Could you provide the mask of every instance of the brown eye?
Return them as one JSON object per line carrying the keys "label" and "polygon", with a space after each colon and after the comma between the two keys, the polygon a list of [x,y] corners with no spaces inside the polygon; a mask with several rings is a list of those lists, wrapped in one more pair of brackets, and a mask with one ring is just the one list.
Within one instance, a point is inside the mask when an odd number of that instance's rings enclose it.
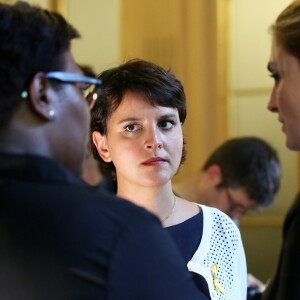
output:
{"label": "brown eye", "polygon": [[131,124],[127,125],[124,127],[125,131],[131,132],[135,132],[142,129],[143,128],[139,125],[135,124]]}

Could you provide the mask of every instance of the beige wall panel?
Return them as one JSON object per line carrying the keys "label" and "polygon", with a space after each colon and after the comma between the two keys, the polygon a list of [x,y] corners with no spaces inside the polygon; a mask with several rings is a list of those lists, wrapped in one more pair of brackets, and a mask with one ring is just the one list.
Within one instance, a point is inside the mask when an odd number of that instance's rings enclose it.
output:
{"label": "beige wall panel", "polygon": [[[98,73],[105,69],[120,63],[120,0],[61,0],[26,0],[32,4],[37,4],[46,8],[56,10],[66,17],[68,21],[75,26],[81,34],[81,38],[73,41],[72,49],[74,56],[78,63],[90,65]],[[16,2],[16,0],[2,0],[1,2],[12,3]]]}
{"label": "beige wall panel", "polygon": [[82,64],[87,64],[93,66],[96,72],[98,72],[115,65],[119,63],[120,35],[120,14],[120,5],[119,0],[87,0],[83,1],[79,0],[65,0],[67,2],[65,15],[71,23],[78,29],[82,36],[80,39],[73,42],[73,53],[77,61]]}
{"label": "beige wall panel", "polygon": [[140,58],[154,62],[165,68],[171,68],[174,73],[182,80],[183,66],[183,53],[184,49],[183,40],[184,21],[182,15],[183,11],[182,9],[181,0],[164,0],[160,1],[144,0],[127,0],[121,2],[122,8],[122,20],[121,33],[122,47],[121,54],[123,62],[133,58]]}
{"label": "beige wall panel", "polygon": [[266,282],[275,271],[276,269],[276,263],[278,259],[280,250],[282,232],[281,231],[281,227],[260,227],[259,230],[255,227],[242,227],[241,232],[246,254],[248,272],[252,273],[263,281]]}
{"label": "beige wall panel", "polygon": [[[32,4],[40,6],[44,8],[51,8],[53,0],[22,0],[31,4]],[[9,4],[13,4],[19,0],[1,0],[0,2]]]}
{"label": "beige wall panel", "polygon": [[230,82],[233,89],[253,89],[269,87],[271,83],[266,67],[269,58],[271,41],[271,36],[269,32],[269,27],[274,21],[279,12],[291,1],[289,0],[254,0],[250,1],[246,0],[231,0],[231,33],[230,70]]}
{"label": "beige wall panel", "polygon": [[186,7],[186,15],[185,55],[184,83],[188,101],[188,115],[185,127],[185,134],[187,138],[188,146],[188,161],[186,173],[190,173],[199,170],[205,160],[212,150],[227,138],[227,101],[226,97],[227,83],[227,75],[224,71],[227,62],[226,58],[227,52],[227,7],[224,2],[216,1],[198,1],[196,6],[194,1],[189,1]]}

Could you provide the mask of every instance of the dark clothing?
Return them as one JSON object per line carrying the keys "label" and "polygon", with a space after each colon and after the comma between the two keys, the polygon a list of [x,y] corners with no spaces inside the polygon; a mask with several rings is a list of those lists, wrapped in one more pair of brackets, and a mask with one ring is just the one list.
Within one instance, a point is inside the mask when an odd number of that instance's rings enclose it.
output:
{"label": "dark clothing", "polygon": [[104,176],[101,181],[97,187],[99,189],[103,191],[104,191],[114,194],[118,193],[117,192],[117,182],[114,180],[108,177],[106,177]]}
{"label": "dark clothing", "polygon": [[171,226],[165,228],[171,236],[177,245],[178,248],[183,257],[186,264],[190,261],[192,257],[198,248],[202,238],[203,230],[203,212],[201,212],[189,219],[181,223]]}
{"label": "dark clothing", "polygon": [[[189,219],[179,224],[167,227],[166,228],[167,231],[171,236],[177,245],[178,248],[183,257],[186,264],[190,261],[198,248],[202,238],[203,230],[203,212],[201,209],[201,212]],[[192,272],[192,276],[195,283],[198,288],[210,299],[209,291],[207,283],[203,276],[199,274]]]}
{"label": "dark clothing", "polygon": [[192,284],[184,263],[176,248],[156,217],[131,203],[93,190],[62,166],[48,159],[35,156],[15,156],[1,154],[0,159],[0,300],[36,300],[101,299],[117,300],[196,299],[200,300],[205,299]]}
{"label": "dark clothing", "polygon": [[283,241],[279,261],[275,275],[268,286],[262,297],[263,300],[296,300],[300,299],[299,287],[300,279],[300,271],[299,273],[300,265],[300,196],[299,193],[285,220],[283,231]]}

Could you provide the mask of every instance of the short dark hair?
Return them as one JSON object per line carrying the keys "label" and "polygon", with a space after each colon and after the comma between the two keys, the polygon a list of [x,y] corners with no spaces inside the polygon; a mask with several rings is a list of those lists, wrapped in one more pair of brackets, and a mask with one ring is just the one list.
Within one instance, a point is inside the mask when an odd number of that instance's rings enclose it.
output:
{"label": "short dark hair", "polygon": [[70,41],[74,38],[80,37],[78,31],[70,25],[66,21],[60,14],[46,10],[36,6],[32,6],[25,2],[20,1],[12,5],[4,4],[0,4],[0,128],[3,128],[8,123],[21,101],[25,101],[20,96],[22,91],[27,89],[30,82],[36,73],[41,72],[47,72],[57,70],[62,70],[64,66],[63,54],[69,50],[70,46]]}
{"label": "short dark hair", "polygon": [[[91,115],[91,132],[98,131],[104,136],[107,132],[107,121],[112,114],[120,105],[126,92],[130,91],[140,93],[144,95],[147,101],[153,105],[176,108],[178,110],[180,122],[184,123],[186,116],[186,101],[184,89],[181,83],[170,71],[150,62],[138,59],[133,59],[117,67],[105,71],[98,76],[102,81],[101,90],[102,88],[102,94],[96,103]],[[95,145],[91,143],[92,151],[94,156],[99,162],[102,173],[114,177],[115,173],[115,168],[112,162],[108,163],[103,161],[99,156]],[[182,162],[184,161],[185,155],[184,147],[183,150]]]}
{"label": "short dark hair", "polygon": [[222,174],[222,182],[216,187],[219,188],[228,187],[244,189],[249,198],[255,200],[261,206],[267,206],[273,202],[280,185],[280,163],[275,149],[262,139],[255,137],[243,137],[241,138],[234,138],[227,141],[217,148],[208,158],[202,168],[203,171],[207,170],[210,166],[215,164],[220,167]]}

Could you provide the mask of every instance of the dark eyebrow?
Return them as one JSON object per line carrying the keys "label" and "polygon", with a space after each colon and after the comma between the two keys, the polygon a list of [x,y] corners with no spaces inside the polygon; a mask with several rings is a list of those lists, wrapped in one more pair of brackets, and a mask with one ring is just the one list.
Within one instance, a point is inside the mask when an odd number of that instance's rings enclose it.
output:
{"label": "dark eyebrow", "polygon": [[176,118],[176,115],[174,114],[166,114],[161,116],[160,115],[160,119],[167,118]]}
{"label": "dark eyebrow", "polygon": [[[118,124],[121,124],[127,122],[134,122],[142,120],[140,119],[142,118],[133,117],[129,117],[124,119],[123,119],[118,122]],[[174,114],[165,114],[163,115],[162,115],[158,118],[161,119],[171,118],[175,119],[176,117],[176,115]]]}
{"label": "dark eyebrow", "polygon": [[119,121],[118,124],[125,123],[126,122],[130,122],[139,121],[140,119],[141,118],[130,117],[128,118],[126,118]]}

